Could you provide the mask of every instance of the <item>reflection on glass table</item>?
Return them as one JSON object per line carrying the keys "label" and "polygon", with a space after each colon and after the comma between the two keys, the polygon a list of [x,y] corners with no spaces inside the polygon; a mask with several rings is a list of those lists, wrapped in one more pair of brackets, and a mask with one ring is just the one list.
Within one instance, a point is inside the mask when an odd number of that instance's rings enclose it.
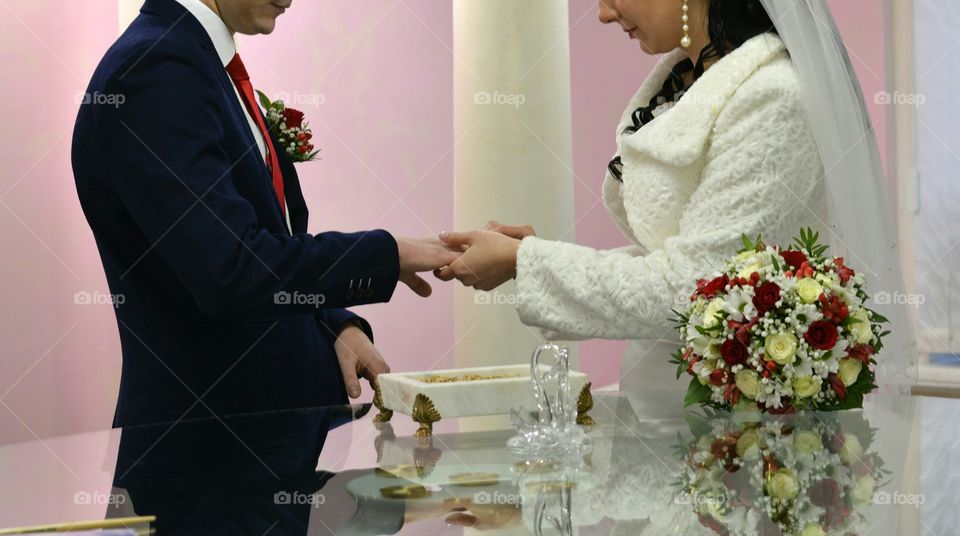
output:
{"label": "reflection on glass table", "polygon": [[[952,478],[929,470],[956,447],[956,433],[920,434],[917,425],[929,406],[938,415],[955,414],[960,402],[880,394],[871,398],[863,411],[777,416],[680,410],[683,392],[663,389],[633,396],[615,392],[594,393],[594,425],[586,429],[594,446],[588,454],[563,458],[524,458],[511,455],[506,443],[514,432],[508,420],[440,420],[430,437],[415,437],[416,422],[373,423],[367,405],[293,410],[189,420],[72,436],[0,448],[4,482],[0,508],[0,527],[147,515],[156,515],[156,534],[334,534],[338,535],[557,534],[595,535],[682,534],[948,534],[924,527],[943,527],[942,509],[930,509]],[[75,497],[82,492],[92,499],[80,505]]]}

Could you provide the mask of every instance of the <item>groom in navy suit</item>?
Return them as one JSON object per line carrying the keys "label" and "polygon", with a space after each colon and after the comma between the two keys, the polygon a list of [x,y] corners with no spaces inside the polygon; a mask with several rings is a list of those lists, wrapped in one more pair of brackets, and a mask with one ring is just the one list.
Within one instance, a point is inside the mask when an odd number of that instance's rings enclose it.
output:
{"label": "groom in navy suit", "polygon": [[385,231],[307,234],[307,210],[294,167],[266,128],[247,73],[234,45],[233,33],[268,34],[292,0],[147,0],[140,14],[106,54],[93,75],[77,119],[73,141],[73,167],[80,201],[97,243],[111,293],[124,297],[116,312],[123,357],[120,393],[113,425],[118,426],[285,408],[340,404],[359,393],[358,375],[369,378],[388,369],[372,343],[371,326],[345,307],[389,301],[399,280],[424,297],[431,287],[416,274],[448,265],[456,256],[436,241],[396,238]]}

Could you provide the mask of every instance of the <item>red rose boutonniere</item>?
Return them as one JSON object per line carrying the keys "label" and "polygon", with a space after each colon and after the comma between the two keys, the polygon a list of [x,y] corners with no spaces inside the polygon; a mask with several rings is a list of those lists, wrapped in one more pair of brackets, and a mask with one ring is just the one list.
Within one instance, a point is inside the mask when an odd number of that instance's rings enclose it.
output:
{"label": "red rose boutonniere", "polygon": [[312,161],[319,152],[311,142],[313,135],[308,123],[304,121],[304,112],[286,106],[282,100],[271,101],[264,93],[257,91],[260,101],[265,110],[266,121],[268,129],[275,135],[279,144],[278,150],[283,150],[295,163]]}

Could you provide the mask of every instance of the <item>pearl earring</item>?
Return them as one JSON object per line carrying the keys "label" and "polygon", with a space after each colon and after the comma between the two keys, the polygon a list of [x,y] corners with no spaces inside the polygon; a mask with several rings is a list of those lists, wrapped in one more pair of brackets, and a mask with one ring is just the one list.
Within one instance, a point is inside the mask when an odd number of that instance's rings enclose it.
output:
{"label": "pearl earring", "polygon": [[692,43],[689,33],[689,6],[688,4],[689,0],[684,0],[682,7],[682,16],[681,18],[683,23],[682,30],[684,34],[680,41],[681,47],[685,49],[690,47]]}

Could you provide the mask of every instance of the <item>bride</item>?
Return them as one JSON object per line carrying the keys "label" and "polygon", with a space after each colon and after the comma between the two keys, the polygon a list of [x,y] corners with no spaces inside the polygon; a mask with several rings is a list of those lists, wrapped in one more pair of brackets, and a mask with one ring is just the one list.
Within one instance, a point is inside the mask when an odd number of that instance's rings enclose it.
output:
{"label": "bride", "polygon": [[[815,227],[831,242],[832,252],[869,271],[868,282],[875,290],[893,291],[902,285],[888,199],[875,141],[859,86],[825,0],[599,0],[600,21],[621,26],[646,54],[666,53],[628,105],[617,126],[617,152],[608,167],[602,188],[606,207],[632,246],[606,251],[536,237],[532,229],[491,223],[485,230],[441,234],[447,245],[464,249],[464,255],[435,274],[485,291],[516,278],[520,319],[557,339],[609,338],[633,340],[621,370],[621,391],[676,386],[667,356],[677,347],[670,312],[688,300],[697,279],[706,276],[737,250],[743,233],[786,246],[802,227]],[[882,381],[907,378],[912,361],[910,325],[902,306],[891,312],[877,307],[899,327],[898,357],[878,375]]]}

